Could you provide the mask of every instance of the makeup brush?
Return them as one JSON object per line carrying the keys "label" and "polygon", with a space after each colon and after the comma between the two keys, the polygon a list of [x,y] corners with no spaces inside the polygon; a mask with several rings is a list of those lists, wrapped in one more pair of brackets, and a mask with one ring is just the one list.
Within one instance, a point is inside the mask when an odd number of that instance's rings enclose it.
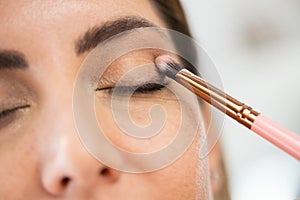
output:
{"label": "makeup brush", "polygon": [[228,95],[219,89],[208,83],[203,79],[184,68],[170,56],[166,55],[163,55],[156,58],[155,63],[160,72],[161,72],[173,79],[185,87],[210,104],[214,106],[232,118],[251,130],[264,138],[300,161],[300,136],[278,125],[274,122],[245,104]]}

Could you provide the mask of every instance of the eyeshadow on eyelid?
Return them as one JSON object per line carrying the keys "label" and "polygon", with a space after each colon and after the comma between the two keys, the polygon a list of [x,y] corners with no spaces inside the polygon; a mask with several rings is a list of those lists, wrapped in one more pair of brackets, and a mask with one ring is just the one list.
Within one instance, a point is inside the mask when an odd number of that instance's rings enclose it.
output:
{"label": "eyeshadow on eyelid", "polygon": [[166,81],[155,71],[150,70],[142,73],[135,73],[134,71],[130,73],[123,75],[125,74],[104,74],[102,78],[100,79],[98,83],[98,87],[105,87],[110,86],[112,87],[116,85],[129,86],[138,86],[151,83],[160,83],[164,84]]}
{"label": "eyeshadow on eyelid", "polygon": [[[98,87],[104,87],[115,86],[116,84],[120,84],[124,86],[128,86],[141,85],[151,83],[163,83],[164,81],[162,77],[157,70],[154,64],[155,63],[133,63],[135,62],[129,63],[123,63],[117,64],[120,62],[116,62],[111,65],[104,73],[98,82]],[[145,68],[140,68],[140,67],[144,67]]]}
{"label": "eyeshadow on eyelid", "polygon": [[[120,57],[115,60],[108,66],[102,66],[99,62],[99,67],[106,67],[104,73],[98,78],[97,73],[91,74],[87,74],[88,84],[95,90],[102,88],[106,88],[113,87],[117,84],[121,84],[125,86],[132,86],[145,84],[152,83],[164,83],[164,80],[161,79],[166,78],[160,74],[155,65],[155,58],[160,55],[166,53],[162,50],[158,49],[143,49],[129,52]],[[144,71],[139,70],[139,74],[134,70],[144,66],[146,67]],[[119,80],[122,79],[122,82]]]}
{"label": "eyeshadow on eyelid", "polygon": [[[146,93],[132,94],[131,99],[131,100],[135,101],[144,102],[152,102],[159,100],[161,101],[178,102],[180,99],[174,95],[173,96],[169,90],[168,92],[166,88],[165,90],[157,91],[154,92],[156,93]],[[111,103],[111,97],[112,97],[110,92],[102,91],[104,92],[97,92],[97,95],[98,99],[105,100],[105,99],[108,100],[109,104]],[[118,96],[118,97],[120,101],[123,101],[122,95]],[[123,97],[127,99],[129,97],[126,95]],[[118,99],[114,99],[117,101],[118,101]]]}
{"label": "eyeshadow on eyelid", "polygon": [[4,107],[8,107],[16,105],[22,105],[27,103],[31,103],[35,101],[37,101],[37,96],[38,98],[36,91],[34,91],[33,84],[32,84],[23,77],[19,75],[17,76],[13,74],[7,73],[7,74],[3,75],[5,74],[0,75],[0,109]]}

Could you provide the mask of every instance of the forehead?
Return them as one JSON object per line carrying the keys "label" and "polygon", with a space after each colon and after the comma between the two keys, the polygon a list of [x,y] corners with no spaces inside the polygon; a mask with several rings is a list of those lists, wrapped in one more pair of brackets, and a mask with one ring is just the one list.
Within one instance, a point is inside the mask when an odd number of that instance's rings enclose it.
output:
{"label": "forehead", "polygon": [[24,0],[16,0],[8,1],[2,0],[0,3],[0,22],[1,28],[0,32],[1,48],[14,48],[21,49],[17,46],[13,47],[17,40],[29,41],[28,45],[31,44],[32,40],[33,39],[46,41],[56,36],[55,40],[67,42],[70,38],[74,39],[78,34],[82,34],[88,29],[96,25],[100,25],[106,21],[110,21],[121,16],[137,16],[142,17],[159,25],[164,25],[155,10],[148,0],[92,0],[66,0],[46,1],[38,0],[34,1]]}
{"label": "forehead", "polygon": [[146,18],[157,18],[149,1],[145,0],[97,0],[99,1],[93,0],[62,0],[46,1],[38,0],[34,1],[24,0],[17,0],[7,1],[3,0],[0,3],[1,16],[0,20],[1,24],[12,25],[23,25],[22,29],[33,25],[42,28],[51,26],[54,27],[60,23],[70,24],[70,26],[75,27],[82,25],[81,22],[89,21],[93,24],[93,20],[104,21],[120,15],[133,15],[142,16]]}

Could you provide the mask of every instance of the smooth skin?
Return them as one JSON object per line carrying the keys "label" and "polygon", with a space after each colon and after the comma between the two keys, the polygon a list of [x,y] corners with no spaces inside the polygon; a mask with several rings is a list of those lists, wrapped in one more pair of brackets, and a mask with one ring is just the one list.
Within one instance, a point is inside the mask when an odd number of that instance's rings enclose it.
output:
{"label": "smooth skin", "polygon": [[[0,2],[0,52],[7,51],[17,52],[25,57],[28,63],[28,67],[24,69],[0,69],[0,112],[14,108],[20,108],[7,116],[0,118],[0,199],[39,199],[68,199],[73,200],[82,199],[86,200],[93,199],[145,199],[184,199],[209,199],[211,195],[208,159],[198,160],[199,143],[197,139],[183,156],[173,164],[159,171],[139,175],[123,173],[102,164],[89,154],[80,141],[76,132],[72,107],[72,98],[74,82],[80,66],[89,51],[83,53],[79,55],[74,46],[89,28],[126,16],[141,17],[160,27],[167,27],[151,3],[145,0],[121,0],[81,1],[75,0],[45,1],[14,0]],[[105,118],[104,124],[108,130],[108,137],[118,145],[130,151],[145,151],[154,149],[173,137],[174,131],[178,125],[178,106],[168,108],[175,111],[174,117],[170,119],[165,136],[159,137],[151,141],[145,141],[141,144],[127,137],[116,137],[119,131],[114,125],[109,113],[109,109],[99,109],[98,118]],[[121,63],[131,62],[127,66],[118,65],[105,74],[112,79],[119,77],[121,73],[147,60],[154,59],[154,55],[147,55],[143,57],[137,53]],[[99,106],[105,106],[106,93],[98,93]],[[142,117],[137,114],[136,119],[143,123],[148,123]]]}

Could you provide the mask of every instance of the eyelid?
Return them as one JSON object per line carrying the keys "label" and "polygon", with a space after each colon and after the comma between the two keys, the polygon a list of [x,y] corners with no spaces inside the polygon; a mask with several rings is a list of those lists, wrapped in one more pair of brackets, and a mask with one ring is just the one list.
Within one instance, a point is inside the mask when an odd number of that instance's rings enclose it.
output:
{"label": "eyelid", "polygon": [[101,78],[98,83],[96,89],[103,88],[112,88],[117,86],[118,87],[140,87],[144,85],[151,84],[155,84],[153,83],[159,84],[166,85],[167,83],[166,79],[155,73],[147,73],[147,76],[143,75],[139,75],[133,74],[132,75],[127,77],[120,80],[120,79],[116,74],[112,75],[108,75],[101,77]]}
{"label": "eyelid", "polygon": [[21,105],[23,106],[19,106],[7,109],[0,111],[0,119],[7,116],[8,115],[17,111],[20,110],[28,108],[30,108],[30,105]]}
{"label": "eyelid", "polygon": [[164,86],[168,85],[170,83],[170,79],[159,75],[156,71],[155,71],[151,73],[141,74],[133,74],[125,78],[117,79],[115,78],[117,77],[104,76],[101,78],[96,87],[94,90],[97,91],[108,89],[118,88],[131,89],[129,88],[135,89],[139,88],[147,90],[151,90],[151,85],[152,87],[157,86],[153,89],[158,89],[158,85]]}
{"label": "eyelid", "polygon": [[153,49],[147,49],[145,50],[138,50],[130,52],[120,57],[112,62],[100,77],[95,76],[91,79],[97,81],[97,87],[100,88],[112,87],[117,84],[128,85],[140,85],[152,82],[162,82],[162,76],[158,70],[155,64],[155,59],[157,55],[161,55],[160,51]]}
{"label": "eyelid", "polygon": [[0,133],[2,129],[14,124],[18,123],[18,120],[22,118],[23,114],[25,114],[24,112],[32,106],[28,104],[23,104],[25,105],[13,107],[0,111]]}
{"label": "eyelid", "polygon": [[154,92],[158,90],[160,90],[165,87],[166,84],[160,83],[145,83],[147,84],[139,85],[120,85],[116,87],[115,87],[97,88],[96,91],[104,91],[106,90],[112,93],[114,91],[120,90],[118,91],[120,92],[133,92],[138,93],[136,92],[143,93]]}
{"label": "eyelid", "polygon": [[[124,94],[126,98],[128,94],[132,95],[135,99],[139,99],[145,101],[153,101],[154,99],[158,100],[171,101],[178,101],[178,99],[176,98],[170,93],[168,87],[166,86],[172,82],[170,81],[167,82],[162,84],[156,83],[152,83],[144,85],[139,86],[142,87],[148,87],[150,86],[152,88],[144,88],[145,90],[140,91],[134,90],[138,88],[139,87],[133,86],[124,86],[125,91],[124,92],[120,91],[116,91],[116,95],[122,97],[122,93],[123,94]],[[113,95],[114,89],[116,87],[107,87],[105,88],[99,88],[94,91],[99,93],[105,95],[100,97],[104,98],[108,98],[107,97],[111,98],[112,93]],[[126,92],[127,88],[129,90]],[[168,91],[169,92],[166,92],[164,91]]]}

